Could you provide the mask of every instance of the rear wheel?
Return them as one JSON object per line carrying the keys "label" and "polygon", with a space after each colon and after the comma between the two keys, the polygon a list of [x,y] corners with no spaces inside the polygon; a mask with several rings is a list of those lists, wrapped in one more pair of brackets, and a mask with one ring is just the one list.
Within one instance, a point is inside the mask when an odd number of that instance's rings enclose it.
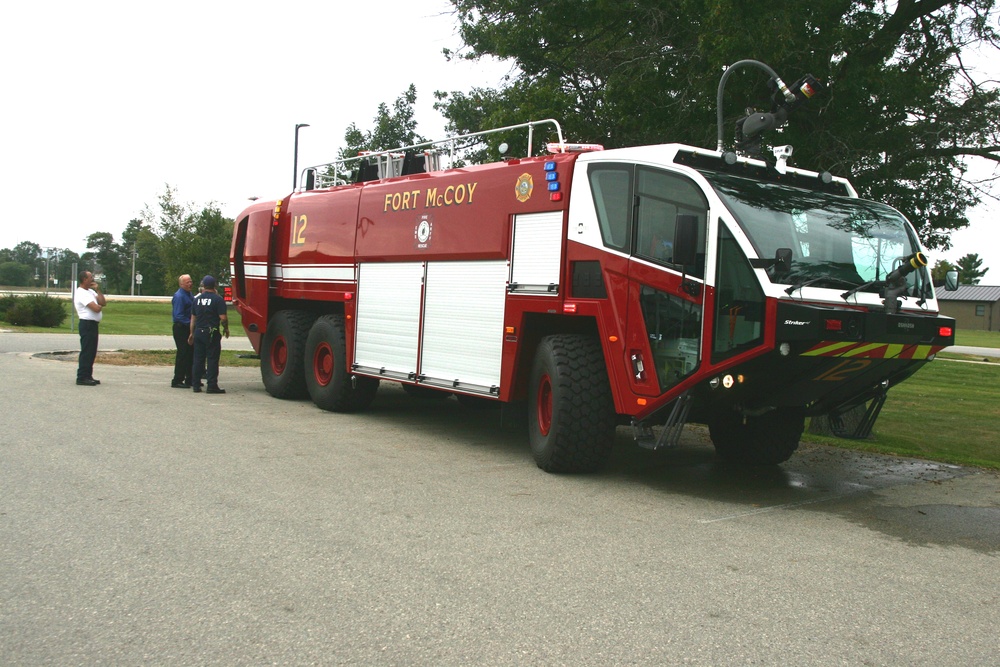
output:
{"label": "rear wheel", "polygon": [[615,431],[615,412],[602,351],[597,339],[582,335],[552,335],[544,338],[537,349],[530,379],[529,394],[529,438],[535,463],[545,471],[557,473],[596,471],[605,465],[611,453]]}
{"label": "rear wheel", "polygon": [[736,410],[728,411],[712,420],[709,425],[710,435],[718,455],[724,460],[745,465],[775,465],[788,460],[798,447],[804,427],[804,412],[799,408],[778,408],[757,416],[748,416],[744,419]]}
{"label": "rear wheel", "polygon": [[284,399],[295,399],[308,396],[304,378],[304,352],[306,339],[315,315],[304,311],[285,310],[278,312],[271,318],[261,346],[261,375],[266,390],[274,397]]}
{"label": "rear wheel", "polygon": [[310,329],[305,346],[306,369],[305,380],[309,395],[317,406],[327,411],[350,412],[361,410],[369,406],[376,394],[380,380],[360,376],[352,377],[346,359],[346,335],[343,315],[324,315],[317,319]]}

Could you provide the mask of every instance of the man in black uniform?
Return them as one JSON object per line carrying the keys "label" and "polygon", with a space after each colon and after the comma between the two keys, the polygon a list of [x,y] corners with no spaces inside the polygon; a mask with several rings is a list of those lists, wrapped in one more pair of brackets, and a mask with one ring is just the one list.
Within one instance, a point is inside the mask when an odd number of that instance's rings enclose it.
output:
{"label": "man in black uniform", "polygon": [[191,317],[189,342],[193,344],[193,369],[192,386],[194,392],[201,393],[203,375],[207,383],[207,394],[224,394],[225,390],[218,387],[219,360],[221,353],[221,339],[223,335],[228,339],[229,335],[229,327],[225,301],[216,291],[216,282],[213,276],[208,275],[201,281],[205,291],[194,297]]}

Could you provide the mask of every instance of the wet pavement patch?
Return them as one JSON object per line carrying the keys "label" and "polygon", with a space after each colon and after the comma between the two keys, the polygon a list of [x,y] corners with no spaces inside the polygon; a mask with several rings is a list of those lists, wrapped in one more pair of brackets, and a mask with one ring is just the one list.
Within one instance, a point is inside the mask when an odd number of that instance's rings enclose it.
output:
{"label": "wet pavement patch", "polygon": [[873,505],[866,507],[848,508],[844,515],[855,523],[900,539],[915,546],[959,546],[987,553],[1000,552],[1000,507],[983,507],[945,504],[902,506]]}

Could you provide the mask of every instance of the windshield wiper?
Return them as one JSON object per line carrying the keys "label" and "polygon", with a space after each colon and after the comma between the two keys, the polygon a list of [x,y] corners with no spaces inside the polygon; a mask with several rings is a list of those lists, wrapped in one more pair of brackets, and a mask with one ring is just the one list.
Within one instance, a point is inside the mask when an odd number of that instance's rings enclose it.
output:
{"label": "windshield wiper", "polygon": [[[853,288],[857,285],[855,282],[830,276],[821,276],[812,279],[797,283],[789,287],[785,290],[786,294],[790,295],[797,290],[800,290],[807,286],[821,282],[831,282],[849,286]],[[859,286],[858,289],[859,289],[864,286]]]}
{"label": "windshield wiper", "polygon": [[873,280],[875,281],[870,281],[857,286],[841,294],[841,298],[846,301],[849,297],[866,288],[875,285],[881,285],[885,283],[885,281],[879,280]]}

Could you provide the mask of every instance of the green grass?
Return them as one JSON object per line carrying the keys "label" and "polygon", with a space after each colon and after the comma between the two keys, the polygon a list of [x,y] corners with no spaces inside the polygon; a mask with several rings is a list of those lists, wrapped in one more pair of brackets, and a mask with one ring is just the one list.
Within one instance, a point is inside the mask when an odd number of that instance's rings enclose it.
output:
{"label": "green grass", "polygon": [[960,328],[956,330],[956,345],[996,348],[1000,348],[1000,332],[994,332],[978,330],[964,330]]}
{"label": "green grass", "polygon": [[996,431],[1000,421],[1000,364],[963,363],[954,361],[938,360],[925,366],[911,378],[890,390],[886,404],[875,426],[873,439],[860,441],[821,437],[806,433],[802,439],[842,447],[966,465],[1000,468],[1000,437]]}
{"label": "green grass", "polygon": [[[147,335],[172,335],[172,307],[170,302],[116,301],[110,295],[100,326],[100,334]],[[55,328],[33,327],[18,327],[5,322],[0,322],[0,328],[18,332],[37,333],[70,333],[70,314],[71,304],[67,301],[62,303],[68,315],[62,326]],[[230,322],[231,336],[245,336],[242,326],[240,314],[235,308],[230,306],[226,309]]]}
{"label": "green grass", "polygon": [[[95,363],[100,364],[123,366],[164,366],[173,367],[175,363],[175,350],[124,350],[111,352],[99,352]],[[258,367],[260,363],[258,358],[250,352],[223,349],[220,358],[220,365],[228,367]]]}

